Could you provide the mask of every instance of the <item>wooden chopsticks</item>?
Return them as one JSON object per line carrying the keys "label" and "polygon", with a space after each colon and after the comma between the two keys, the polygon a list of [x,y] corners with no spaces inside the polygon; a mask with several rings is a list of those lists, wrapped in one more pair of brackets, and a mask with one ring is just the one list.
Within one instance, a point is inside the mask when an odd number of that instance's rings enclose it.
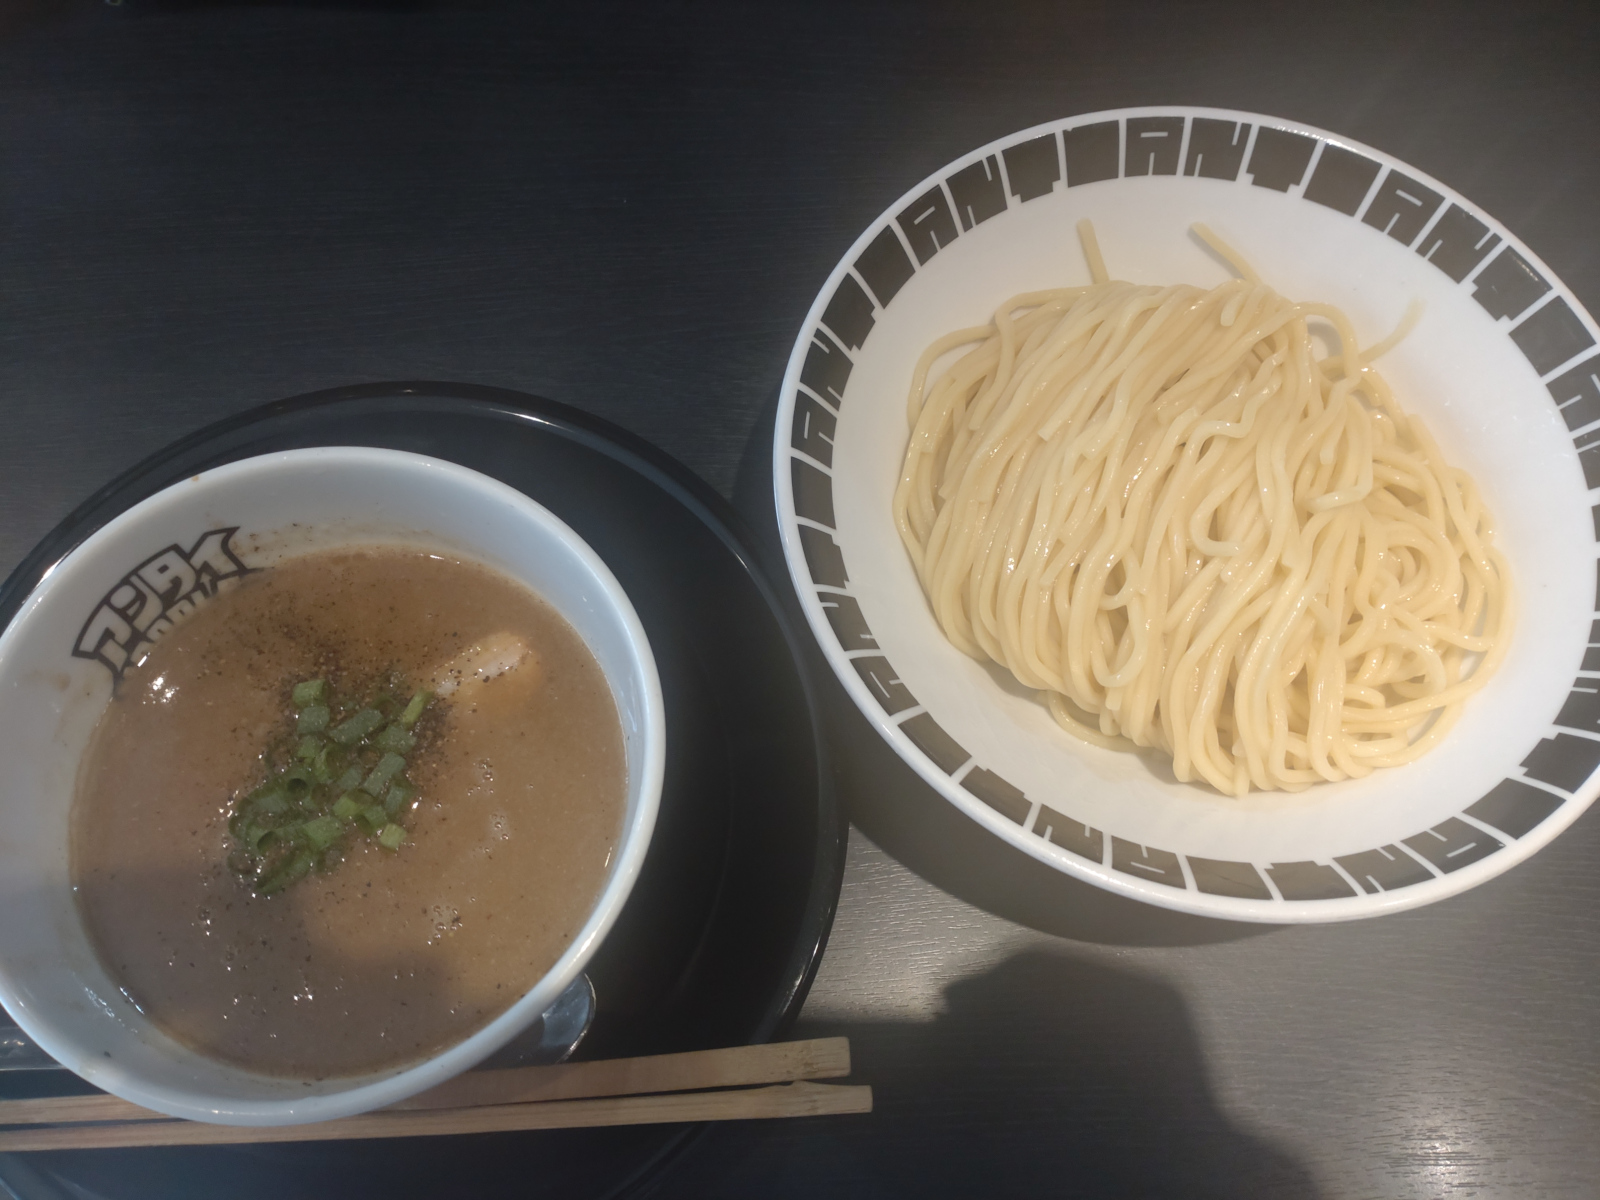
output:
{"label": "wooden chopsticks", "polygon": [[468,1073],[381,1112],[306,1125],[266,1127],[226,1126],[177,1120],[107,1095],[0,1101],[0,1152],[168,1145],[231,1144],[399,1137],[597,1126],[773,1118],[871,1112],[871,1087],[810,1082],[850,1074],[849,1040],[839,1037],[677,1054]]}

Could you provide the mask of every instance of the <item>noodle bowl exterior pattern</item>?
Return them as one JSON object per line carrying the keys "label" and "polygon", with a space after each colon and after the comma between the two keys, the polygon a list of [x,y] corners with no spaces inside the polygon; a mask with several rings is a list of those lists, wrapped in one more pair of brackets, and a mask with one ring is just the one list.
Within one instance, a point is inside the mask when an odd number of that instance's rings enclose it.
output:
{"label": "noodle bowl exterior pattern", "polygon": [[[1100,113],[1026,130],[975,152],[916,187],[860,238],[818,298],[796,345],[783,386],[774,450],[776,503],[789,566],[816,633],[846,689],[909,765],[982,825],[1068,874],[1168,907],[1254,921],[1342,920],[1426,903],[1485,880],[1530,854],[1578,817],[1600,786],[1600,677],[1600,619],[1572,644],[1567,689],[1550,726],[1516,750],[1516,759],[1426,822],[1370,842],[1315,852],[1295,861],[1152,845],[1099,807],[1093,820],[1074,810],[1073,797],[1017,782],[1014,761],[984,761],[948,717],[909,686],[878,639],[891,631],[874,560],[848,558],[844,519],[889,522],[888,503],[869,515],[838,501],[846,404],[904,407],[905,385],[887,397],[849,386],[875,331],[887,324],[896,300],[943,268],[938,256],[1007,224],[1052,204],[1100,223],[1104,206],[1148,189],[1193,181],[1192,220],[1210,221],[1232,187],[1253,205],[1266,192],[1292,222],[1296,205],[1351,223],[1422,263],[1490,319],[1509,349],[1544,387],[1505,400],[1558,414],[1587,489],[1600,488],[1600,344],[1594,322],[1566,289],[1503,229],[1468,202],[1388,156],[1322,132],[1253,114],[1191,108]],[[1593,594],[1576,603],[1600,618],[1600,569],[1589,568]],[[1251,230],[1242,224],[1223,233],[1252,258]],[[972,319],[924,329],[921,346]],[[903,415],[899,441],[882,457],[896,468],[905,445]],[[1499,493],[1486,485],[1486,503],[1498,514]],[[1539,620],[1523,591],[1523,622]],[[1593,537],[1600,540],[1600,505],[1593,506]],[[1264,278],[1273,278],[1273,263],[1253,262]],[[925,286],[954,287],[949,273]],[[1048,287],[1083,282],[1081,278],[1054,278]],[[1448,739],[1434,754],[1450,755],[1456,743]],[[1027,288],[1009,285],[991,301]],[[1581,536],[1594,558],[1585,517]]]}

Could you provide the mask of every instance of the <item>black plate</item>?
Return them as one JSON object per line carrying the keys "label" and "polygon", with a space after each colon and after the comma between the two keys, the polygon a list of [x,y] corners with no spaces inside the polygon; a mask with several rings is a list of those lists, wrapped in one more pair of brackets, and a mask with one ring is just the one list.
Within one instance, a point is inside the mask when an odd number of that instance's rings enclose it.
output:
{"label": "black plate", "polygon": [[[781,1035],[797,1014],[825,946],[840,885],[846,830],[833,802],[815,715],[793,632],[740,537],[731,508],[686,469],[625,432],[558,404],[498,389],[428,383],[357,386],[283,401],[207,428],[154,456],[89,499],[42,542],[0,588],[0,626],[8,622],[50,565],[123,509],[194,472],[265,452],[318,445],[365,445],[420,452],[468,466],[514,486],[558,514],[605,560],[635,604],[656,658],[665,697],[669,748],[659,820],[643,871],[617,924],[589,968],[600,1004],[580,1057],[606,1057],[759,1042]],[[0,1155],[0,1195],[9,1187],[25,1200],[219,1197],[276,1200],[286,1197],[606,1196],[624,1193],[665,1167],[694,1136],[695,1126],[650,1127],[297,1145]],[[0,1075],[0,1098],[88,1088],[64,1073]]]}

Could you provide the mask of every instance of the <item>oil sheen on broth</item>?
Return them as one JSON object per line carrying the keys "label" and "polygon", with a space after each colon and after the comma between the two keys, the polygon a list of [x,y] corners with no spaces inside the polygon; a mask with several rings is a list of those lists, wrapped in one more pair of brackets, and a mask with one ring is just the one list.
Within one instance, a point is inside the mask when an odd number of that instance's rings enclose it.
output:
{"label": "oil sheen on broth", "polygon": [[[568,947],[599,895],[621,831],[626,790],[622,730],[607,683],[591,653],[563,618],[525,588],[489,569],[403,547],[373,547],[305,554],[251,576],[170,632],[125,679],[100,723],[81,772],[73,816],[72,867],[81,911],[104,965],[132,1001],[163,1029],[200,1053],[261,1072],[303,1078],[344,1077],[413,1062],[475,1031],[518,999]],[[408,771],[419,792],[398,854],[358,838],[343,863],[268,897],[255,896],[227,867],[229,801],[264,778],[263,750],[293,728],[289,692],[295,681],[324,676],[334,690],[354,694],[393,671],[419,686],[445,664],[509,633],[533,650],[517,667],[492,678],[470,680],[431,706]]]}

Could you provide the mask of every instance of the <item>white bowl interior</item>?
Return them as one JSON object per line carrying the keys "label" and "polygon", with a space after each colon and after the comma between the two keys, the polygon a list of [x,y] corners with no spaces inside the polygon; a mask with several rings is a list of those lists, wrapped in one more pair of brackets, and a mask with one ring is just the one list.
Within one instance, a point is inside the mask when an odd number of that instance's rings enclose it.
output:
{"label": "white bowl interior", "polygon": [[[618,914],[638,873],[654,826],[664,760],[664,725],[659,684],[645,634],[631,605],[605,565],[563,522],[519,492],[476,472],[420,456],[365,448],[324,448],[286,452],[230,464],[179,483],[117,517],[56,566],[0,639],[0,878],[0,1000],[27,1032],[58,1060],[105,1090],[175,1115],[253,1125],[317,1120],[380,1107],[438,1082],[491,1054],[541,1013],[577,975]],[[88,615],[133,569],[170,545],[189,552],[211,531],[232,529],[228,544],[243,564],[258,568],[292,555],[353,544],[404,543],[476,561],[521,581],[560,612],[593,651],[611,687],[625,735],[628,789],[622,839],[600,899],[568,951],[536,986],[486,1028],[425,1062],[364,1077],[310,1083],[252,1074],[197,1055],[160,1032],[125,1000],[99,963],[78,919],[68,873],[68,816],[79,759],[112,691],[112,673],[103,662],[71,655]],[[229,569],[213,537],[211,558]]]}
{"label": "white bowl interior", "polygon": [[[1571,432],[1545,384],[1571,364],[1533,365],[1509,333],[1531,301],[1503,320],[1487,311],[1471,275],[1460,283],[1422,255],[1434,218],[1398,238],[1358,218],[1382,200],[1386,176],[1375,176],[1352,214],[1304,198],[1304,181],[1281,191],[1252,184],[1248,170],[1226,180],[1179,174],[1197,118],[1241,124],[1249,140],[1266,124],[1299,132],[1325,150],[1328,136],[1248,114],[1166,108],[1098,114],[1023,132],[968,155],[911,190],[859,239],[819,296],[792,356],[777,427],[775,474],[787,559],[814,629],[841,680],[887,739],[935,788],[990,830],[1066,872],[1161,905],[1246,920],[1338,920],[1434,900],[1502,871],[1567,825],[1600,788],[1600,780],[1565,789],[1527,776],[1522,764],[1552,729],[1582,667],[1596,606],[1596,534],[1589,488]],[[1023,291],[1089,282],[1075,224],[1091,218],[1111,275],[1138,282],[1220,284],[1229,271],[1189,230],[1200,221],[1233,244],[1281,294],[1343,307],[1366,345],[1385,337],[1414,299],[1425,305],[1421,323],[1378,364],[1408,411],[1422,417],[1448,457],[1477,478],[1512,566],[1519,611],[1509,657],[1442,745],[1417,763],[1294,795],[1254,792],[1242,802],[1174,779],[1160,756],[1096,749],[1063,733],[1040,702],[999,668],[973,661],[948,643],[934,621],[889,513],[907,438],[905,407],[912,366],[928,344],[947,331],[985,323],[1001,301]],[[980,221],[957,203],[962,223],[884,304],[870,304],[871,327],[849,347],[849,379],[838,392],[803,382],[815,338],[829,333],[828,307],[848,276],[872,283],[863,253],[887,229],[914,251],[906,215],[926,211],[929,188],[953,200],[973,169],[994,171],[1008,148],[1108,121],[1123,152],[1120,176],[1068,187],[1065,178],[1024,202],[1006,178],[1004,205]],[[1505,779],[1534,790],[1531,804],[1553,810],[1534,836],[1519,838],[1463,812]],[[1177,124],[1171,174],[1132,174],[1128,146],[1153,117]],[[854,601],[876,647],[842,643],[829,618],[840,593]],[[836,544],[848,582],[826,583],[817,577],[802,537]],[[1023,796],[995,809],[966,788],[974,771],[994,771]],[[958,745],[939,763],[905,726],[926,714]],[[1437,220],[1462,199],[1384,155],[1356,146],[1373,163],[1437,190]],[[875,657],[905,691],[886,706],[861,671]],[[1398,855],[1389,888],[1362,875],[1360,855]],[[833,521],[796,493],[795,472],[830,491]],[[796,419],[814,419],[823,401],[832,446],[802,437]],[[1486,264],[1510,237],[1493,223]],[[1524,250],[1523,257],[1561,295],[1560,282]]]}

